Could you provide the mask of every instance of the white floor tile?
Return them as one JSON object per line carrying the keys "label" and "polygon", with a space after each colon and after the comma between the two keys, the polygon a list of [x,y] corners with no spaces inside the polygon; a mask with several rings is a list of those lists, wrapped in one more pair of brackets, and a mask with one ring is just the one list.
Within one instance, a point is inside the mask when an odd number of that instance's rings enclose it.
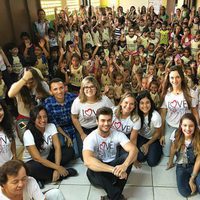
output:
{"label": "white floor tile", "polygon": [[90,185],[90,183],[86,175],[86,172],[87,168],[82,164],[72,164],[71,166],[77,170],[78,174],[78,176],[72,177],[70,177],[66,179],[61,182],[61,186],[63,184],[71,184],[86,185]]}
{"label": "white floor tile", "polygon": [[99,200],[101,196],[107,195],[106,194],[106,193],[103,189],[94,187],[95,186],[91,186],[90,192],[89,195],[88,200]]}
{"label": "white floor tile", "polygon": [[152,180],[151,171],[151,167],[150,167],[147,165],[141,165],[143,166],[139,169],[137,169],[133,166],[132,170],[129,176],[129,178],[127,182],[127,184],[131,185],[140,186],[152,186]]}
{"label": "white floor tile", "polygon": [[154,200],[162,200],[160,199],[165,200],[185,200],[187,199],[183,197],[178,193],[178,189],[177,188],[173,188],[159,187],[154,187],[154,198],[155,196]]}
{"label": "white floor tile", "polygon": [[90,186],[76,185],[61,185],[59,188],[62,192],[64,196],[66,199],[67,200],[86,200],[88,199],[89,189],[90,191]]}
{"label": "white floor tile", "polygon": [[128,200],[153,200],[153,188],[151,187],[140,187],[130,186],[126,186],[124,189],[123,193],[126,198],[128,198]]}
{"label": "white floor tile", "polygon": [[71,160],[71,164],[83,164],[83,161],[79,158],[77,159],[76,159],[72,161]]}
{"label": "white floor tile", "polygon": [[56,184],[53,183],[49,184],[45,184],[45,186],[42,190],[42,192],[45,192],[51,189],[59,188],[59,184]]}
{"label": "white floor tile", "polygon": [[166,166],[157,166],[152,168],[153,180],[153,186],[160,186],[173,187],[177,187],[176,180],[175,167],[169,170],[166,170]]}
{"label": "white floor tile", "polygon": [[188,198],[188,200],[199,200],[200,198],[200,194],[195,194],[195,195]]}
{"label": "white floor tile", "polygon": [[169,157],[162,156],[161,160],[159,164],[159,166],[167,166],[167,163],[169,159]]}

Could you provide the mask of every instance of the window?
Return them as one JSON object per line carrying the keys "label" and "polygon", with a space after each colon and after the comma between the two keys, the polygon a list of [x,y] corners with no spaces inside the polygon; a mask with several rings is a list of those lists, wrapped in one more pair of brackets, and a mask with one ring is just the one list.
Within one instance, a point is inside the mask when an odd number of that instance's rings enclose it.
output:
{"label": "window", "polygon": [[46,13],[47,17],[48,16],[54,15],[54,8],[57,7],[58,12],[60,11],[62,7],[62,3],[61,0],[41,0],[41,5],[42,9],[44,9]]}
{"label": "window", "polygon": [[66,4],[68,8],[69,13],[70,12],[74,11],[75,8],[78,12],[80,5],[80,1],[78,0],[66,0]]}
{"label": "window", "polygon": [[95,9],[95,7],[99,7],[100,5],[100,0],[91,0],[91,4]]}

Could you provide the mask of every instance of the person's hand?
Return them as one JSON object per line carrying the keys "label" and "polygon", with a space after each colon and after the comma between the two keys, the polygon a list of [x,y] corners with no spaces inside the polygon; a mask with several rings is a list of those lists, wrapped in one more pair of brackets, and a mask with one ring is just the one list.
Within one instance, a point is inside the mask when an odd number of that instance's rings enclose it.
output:
{"label": "person's hand", "polygon": [[8,67],[7,65],[7,69],[9,73],[12,73],[12,68],[10,64]]}
{"label": "person's hand", "polygon": [[166,170],[168,170],[174,167],[176,165],[174,163],[169,161],[167,164],[167,166]]}
{"label": "person's hand", "polygon": [[141,168],[142,165],[141,164],[137,159],[133,164],[135,167],[136,168]]}
{"label": "person's hand", "polygon": [[72,141],[70,137],[66,135],[65,138],[66,139],[67,147],[71,147],[73,145]]}
{"label": "person's hand", "polygon": [[119,178],[120,179],[125,179],[126,180],[128,176],[126,172],[123,172]]}
{"label": "person's hand", "polygon": [[189,184],[191,191],[191,195],[195,193],[196,191],[196,183],[195,185],[194,180],[195,179],[191,178],[190,177]]}
{"label": "person's hand", "polygon": [[140,148],[143,154],[146,155],[147,155],[149,149],[149,145],[146,143],[147,144],[143,144]]}
{"label": "person's hand", "polygon": [[45,40],[44,39],[40,39],[39,44],[39,45],[42,49],[45,45]]}
{"label": "person's hand", "polygon": [[113,174],[118,177],[120,177],[124,171],[125,173],[127,169],[127,166],[124,164],[120,164],[122,165],[118,165],[114,167]]}
{"label": "person's hand", "polygon": [[162,136],[159,141],[160,141],[160,145],[163,146],[165,145],[165,138],[166,137]]}
{"label": "person's hand", "polygon": [[52,182],[56,182],[60,177],[60,175],[58,171],[56,170],[53,171]]}
{"label": "person's hand", "polygon": [[44,39],[47,43],[49,41],[49,37],[50,36],[46,35],[45,34]]}
{"label": "person's hand", "polygon": [[28,70],[24,72],[23,79],[27,81],[28,80],[32,78],[33,78],[33,76],[30,70]]}
{"label": "person's hand", "polygon": [[68,175],[68,171],[62,166],[58,166],[57,169],[57,170],[61,177],[62,175],[64,177]]}
{"label": "person's hand", "polygon": [[25,42],[25,46],[28,50],[32,45],[29,39],[26,39]]}

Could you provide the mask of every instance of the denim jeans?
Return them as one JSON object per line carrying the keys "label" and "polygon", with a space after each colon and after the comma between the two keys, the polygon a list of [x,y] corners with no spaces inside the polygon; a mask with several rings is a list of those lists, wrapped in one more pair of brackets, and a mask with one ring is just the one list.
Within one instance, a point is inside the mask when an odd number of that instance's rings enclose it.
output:
{"label": "denim jeans", "polygon": [[162,154],[162,148],[159,142],[159,140],[154,141],[151,145],[150,143],[149,149],[147,155],[144,155],[143,153],[140,149],[141,146],[149,141],[149,139],[147,139],[139,135],[138,134],[137,142],[137,146],[139,151],[137,160],[140,162],[144,162],[147,161],[148,165],[152,167],[157,165],[159,162],[161,158]]}
{"label": "denim jeans", "polygon": [[[178,190],[181,195],[185,197],[189,197],[191,194],[191,190],[189,184],[189,180],[191,176],[193,170],[193,166],[192,164],[180,165],[182,164],[177,164],[176,171],[176,177]],[[200,194],[200,173],[198,173],[198,175],[195,180],[196,186],[197,186],[197,190]]]}

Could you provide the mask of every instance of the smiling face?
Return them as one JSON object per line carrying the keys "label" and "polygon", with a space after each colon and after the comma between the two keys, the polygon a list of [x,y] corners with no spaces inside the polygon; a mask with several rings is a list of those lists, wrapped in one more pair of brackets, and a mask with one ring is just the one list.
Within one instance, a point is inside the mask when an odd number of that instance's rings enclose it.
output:
{"label": "smiling face", "polygon": [[192,138],[195,130],[195,124],[189,119],[186,118],[182,120],[181,128],[184,135],[186,139],[188,139]]}
{"label": "smiling face", "polygon": [[56,101],[61,102],[59,103],[63,103],[64,101],[64,96],[65,92],[64,83],[60,81],[61,82],[55,82],[51,83],[50,87],[50,91],[53,96],[55,97]]}
{"label": "smiling face", "polygon": [[97,89],[95,85],[91,82],[88,81],[84,86],[83,89],[84,89],[84,93],[87,98],[95,97]]}
{"label": "smiling face", "polygon": [[121,103],[120,105],[122,110],[122,115],[130,115],[130,113],[134,110],[135,106],[135,99],[132,97],[128,97],[124,98],[124,99]]}
{"label": "smiling face", "polygon": [[110,115],[99,115],[97,122],[99,132],[102,137],[105,137],[109,135],[111,126],[112,126],[112,116]]}
{"label": "smiling face", "polygon": [[139,103],[139,109],[145,114],[143,115],[147,115],[149,112],[151,108],[151,104],[150,100],[146,97],[145,97],[141,99]]}
{"label": "smiling face", "polygon": [[47,119],[47,114],[45,110],[41,110],[38,114],[36,118],[35,123],[36,128],[38,128],[40,130],[44,130],[46,125],[47,125],[48,117]]}
{"label": "smiling face", "polygon": [[181,88],[181,84],[182,80],[179,73],[177,72],[179,71],[171,71],[169,75],[169,80],[173,88]]}
{"label": "smiling face", "polygon": [[23,195],[23,190],[27,183],[27,176],[26,171],[24,167],[21,167],[21,168],[18,173],[17,175],[9,175],[7,176],[8,180],[7,180],[6,184],[4,184],[2,188],[3,188],[3,190],[6,195],[6,196],[11,197],[11,199],[15,197]]}

